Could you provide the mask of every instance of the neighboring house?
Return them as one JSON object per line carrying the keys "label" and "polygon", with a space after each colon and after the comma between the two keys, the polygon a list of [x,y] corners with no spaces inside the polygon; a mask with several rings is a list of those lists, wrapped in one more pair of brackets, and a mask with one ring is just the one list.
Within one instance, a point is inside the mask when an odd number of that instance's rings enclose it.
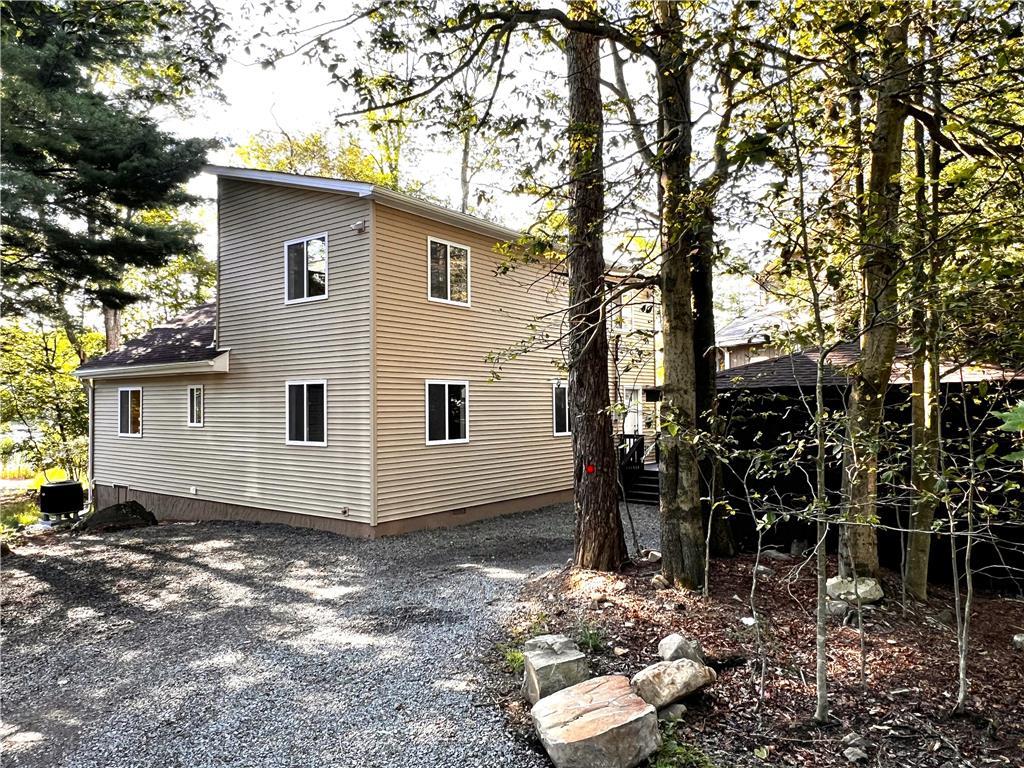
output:
{"label": "neighboring house", "polygon": [[[90,475],[97,505],[135,498],[164,519],[249,519],[325,528],[352,535],[373,536],[456,523],[566,500],[572,489],[572,444],[560,339],[566,300],[564,279],[545,265],[521,265],[506,273],[495,245],[518,237],[517,232],[368,184],[245,169],[210,167],[218,179],[219,270],[217,300],[79,368],[77,375],[91,383]],[[637,387],[654,383],[654,360],[630,374]],[[511,351],[499,367],[493,355]]]}
{"label": "neighboring house", "polygon": [[783,304],[775,302],[745,310],[741,315],[722,324],[716,331],[716,342],[719,371],[755,362],[771,359],[783,354],[783,350],[777,343],[779,335],[792,327],[792,309]]}

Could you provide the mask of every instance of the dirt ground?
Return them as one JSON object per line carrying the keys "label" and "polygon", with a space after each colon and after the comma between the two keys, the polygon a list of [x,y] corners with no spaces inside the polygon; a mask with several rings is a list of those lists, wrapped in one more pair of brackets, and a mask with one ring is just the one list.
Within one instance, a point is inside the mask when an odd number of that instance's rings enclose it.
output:
{"label": "dirt ground", "polygon": [[[678,729],[678,738],[698,748],[717,766],[849,766],[840,740],[853,731],[870,741],[868,766],[1024,766],[1024,653],[1011,647],[1012,634],[1024,631],[1024,600],[979,595],[972,617],[970,663],[970,712],[959,717],[951,714],[957,691],[957,649],[951,591],[933,587],[930,605],[904,609],[891,599],[863,613],[863,635],[858,631],[856,617],[830,620],[828,645],[831,724],[821,728],[812,723],[815,694],[814,574],[811,565],[796,559],[762,561],[773,573],[759,580],[755,597],[761,632],[751,625],[750,595],[754,562],[753,555],[712,561],[709,598],[672,590],[657,590],[650,583],[657,566],[647,565],[616,575],[556,571],[524,586],[528,607],[508,626],[513,640],[544,631],[562,632],[596,645],[591,655],[595,674],[632,673],[657,660],[657,641],[677,630],[698,638],[719,676],[718,682],[687,704],[690,710]],[[511,672],[496,695],[504,702],[506,714],[523,739],[532,742],[527,708],[519,696]],[[887,595],[899,595],[899,581],[893,575],[883,581]]]}

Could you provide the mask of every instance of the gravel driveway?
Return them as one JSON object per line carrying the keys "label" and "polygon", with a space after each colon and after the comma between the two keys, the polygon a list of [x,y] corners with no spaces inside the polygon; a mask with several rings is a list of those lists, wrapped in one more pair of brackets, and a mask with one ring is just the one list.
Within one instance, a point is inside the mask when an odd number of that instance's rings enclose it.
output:
{"label": "gravel driveway", "polygon": [[[514,608],[517,586],[531,575],[564,563],[571,548],[571,509],[561,506],[452,529],[366,542],[280,526],[225,523],[175,524],[115,534],[69,538],[52,546],[27,548],[3,561],[3,766],[127,767],[132,766],[388,766],[543,766],[548,762],[507,735],[497,709],[476,696],[484,670],[477,657],[496,640],[499,621]],[[637,515],[644,539],[653,532],[650,509]]]}

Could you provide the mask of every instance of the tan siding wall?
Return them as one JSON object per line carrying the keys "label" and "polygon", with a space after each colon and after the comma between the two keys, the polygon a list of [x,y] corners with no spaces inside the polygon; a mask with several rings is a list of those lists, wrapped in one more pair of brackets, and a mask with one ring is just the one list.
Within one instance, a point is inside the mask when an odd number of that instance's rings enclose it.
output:
{"label": "tan siding wall", "polygon": [[[623,298],[631,307],[626,316],[631,322],[618,322],[613,319],[609,327],[609,376],[612,402],[626,406],[629,389],[641,390],[657,385],[656,374],[657,369],[654,348],[655,313],[654,298],[649,291],[626,293]],[[644,432],[648,440],[648,448],[653,451],[653,440],[656,435],[656,404],[642,401]],[[615,431],[621,433],[624,428],[625,415],[619,414],[615,420]]]}
{"label": "tan siding wall", "polygon": [[[371,520],[371,427],[369,233],[350,229],[357,220],[369,221],[369,202],[341,195],[297,190],[253,183],[221,180],[219,191],[220,266],[220,347],[231,349],[229,374],[132,380],[144,388],[144,433],[141,439],[117,437],[117,386],[126,382],[98,382],[95,424],[95,481],[122,484],[157,493],[189,496],[189,485],[197,488],[196,498],[366,522]],[[328,299],[302,304],[284,305],[284,241],[327,231],[329,236]],[[285,380],[327,378],[328,447],[285,446]],[[186,386],[191,382],[205,385],[206,424],[202,429],[186,427]]]}
{"label": "tan siding wall", "polygon": [[[572,487],[571,438],[552,436],[551,380],[559,376],[553,362],[561,356],[559,350],[534,351],[504,365],[500,381],[489,381],[492,368],[485,357],[526,339],[530,320],[565,305],[564,289],[552,294],[554,280],[546,278],[531,286],[540,269],[521,267],[505,278],[494,275],[500,259],[493,251],[494,240],[375,204],[376,343],[377,505],[379,523],[565,489]],[[469,444],[425,446],[424,380],[429,379],[469,379]],[[435,303],[427,300],[427,239],[429,235],[471,247],[471,308]]]}

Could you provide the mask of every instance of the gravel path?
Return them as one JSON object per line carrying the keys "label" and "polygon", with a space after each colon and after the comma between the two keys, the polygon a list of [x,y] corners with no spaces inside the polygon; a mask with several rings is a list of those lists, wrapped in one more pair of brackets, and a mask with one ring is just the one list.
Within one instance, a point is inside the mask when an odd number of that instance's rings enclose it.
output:
{"label": "gravel path", "polygon": [[[372,541],[355,541],[325,533],[265,525],[218,523],[168,525],[103,536],[80,536],[3,559],[2,766],[126,768],[130,766],[381,766],[544,766],[547,762],[507,734],[497,709],[476,697],[484,670],[477,656],[494,642],[502,618],[515,608],[515,593],[524,579],[565,562],[571,546],[571,510],[563,505],[459,528]],[[654,529],[650,509],[636,514],[643,541],[650,542]]]}

